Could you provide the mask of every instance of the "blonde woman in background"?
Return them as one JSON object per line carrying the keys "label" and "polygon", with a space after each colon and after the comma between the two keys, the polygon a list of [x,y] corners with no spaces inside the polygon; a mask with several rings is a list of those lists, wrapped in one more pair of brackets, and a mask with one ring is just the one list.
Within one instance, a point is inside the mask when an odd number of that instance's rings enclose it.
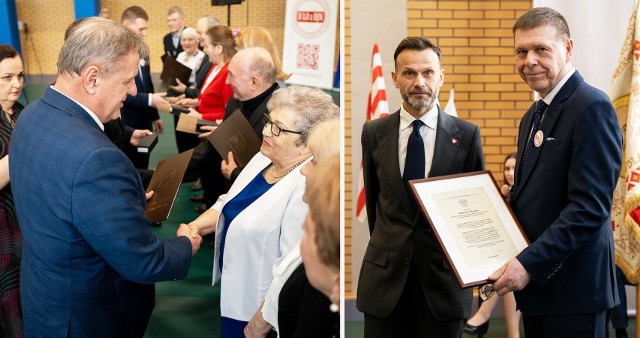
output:
{"label": "blonde woman in background", "polygon": [[254,27],[250,26],[242,29],[240,34],[236,39],[237,43],[240,48],[261,47],[266,49],[272,57],[277,70],[277,78],[280,88],[285,88],[286,84],[284,83],[292,74],[286,73],[282,70],[282,62],[280,58],[276,47],[272,37],[268,30],[261,27]]}

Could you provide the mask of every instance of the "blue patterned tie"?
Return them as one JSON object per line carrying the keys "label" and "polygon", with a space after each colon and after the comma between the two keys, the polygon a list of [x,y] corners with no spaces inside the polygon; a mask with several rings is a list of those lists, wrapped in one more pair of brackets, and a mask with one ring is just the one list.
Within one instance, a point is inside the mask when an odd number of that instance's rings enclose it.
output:
{"label": "blue patterned tie", "polygon": [[535,103],[536,107],[534,113],[533,119],[533,123],[531,133],[526,146],[520,167],[520,176],[522,176],[530,159],[534,149],[534,139],[536,134],[539,129],[540,124],[543,111],[546,109],[547,105],[543,100],[539,100]]}
{"label": "blue patterned tie", "polygon": [[420,128],[424,123],[420,120],[415,120],[412,122],[413,130],[408,140],[404,170],[403,175],[403,181],[414,213],[417,209],[417,204],[414,199],[407,182],[410,180],[424,178],[425,176],[425,156],[424,143],[420,132]]}

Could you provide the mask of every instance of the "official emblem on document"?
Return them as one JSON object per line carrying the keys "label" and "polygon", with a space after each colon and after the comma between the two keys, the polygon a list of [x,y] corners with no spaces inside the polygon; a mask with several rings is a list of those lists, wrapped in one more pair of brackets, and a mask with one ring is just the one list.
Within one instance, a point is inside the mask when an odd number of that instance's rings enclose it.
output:
{"label": "official emblem on document", "polygon": [[537,131],[534,137],[534,145],[537,149],[538,148],[542,145],[544,136],[542,130],[538,130],[540,131]]}
{"label": "official emblem on document", "polygon": [[467,207],[468,205],[468,200],[463,198],[464,199],[460,199],[459,202],[459,204],[464,207]]}

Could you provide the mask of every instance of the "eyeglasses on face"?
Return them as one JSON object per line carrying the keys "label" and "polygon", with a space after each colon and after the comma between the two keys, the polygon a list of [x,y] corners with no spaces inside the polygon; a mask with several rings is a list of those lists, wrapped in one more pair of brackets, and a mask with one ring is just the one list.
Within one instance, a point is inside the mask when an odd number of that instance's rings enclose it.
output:
{"label": "eyeglasses on face", "polygon": [[271,133],[275,136],[278,136],[283,132],[291,133],[301,135],[304,133],[302,132],[285,129],[280,127],[276,124],[270,119],[269,115],[265,114],[264,115],[264,127],[270,126]]}

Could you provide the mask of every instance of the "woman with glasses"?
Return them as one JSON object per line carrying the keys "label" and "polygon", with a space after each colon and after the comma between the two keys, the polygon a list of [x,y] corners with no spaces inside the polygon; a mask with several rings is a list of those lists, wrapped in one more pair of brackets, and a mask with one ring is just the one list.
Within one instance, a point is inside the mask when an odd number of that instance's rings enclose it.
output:
{"label": "woman with glasses", "polygon": [[[307,267],[303,264],[299,242],[291,251],[284,256],[280,264],[274,271],[274,278],[263,303],[245,329],[245,337],[250,338],[259,338],[276,336],[282,338],[305,337],[333,337],[339,318],[337,311],[338,297],[329,298],[320,291],[311,285],[305,273]],[[312,182],[310,174],[314,172],[317,165],[334,156],[338,156],[340,149],[340,120],[336,118],[318,123],[309,134],[307,145],[313,156],[312,160],[306,163],[300,172],[307,178],[306,183],[307,189],[316,182]],[[303,198],[310,206],[314,204],[330,209],[335,205],[327,205],[327,201],[312,201],[306,192]],[[339,186],[339,172],[338,177],[327,177],[322,184],[329,184],[335,178]],[[339,227],[339,219],[335,225]],[[330,307],[336,311],[330,311]]]}
{"label": "woman with glasses", "polygon": [[310,129],[319,122],[338,116],[339,110],[330,96],[319,89],[297,86],[275,91],[267,105],[270,112],[265,118],[261,149],[244,168],[227,193],[219,197],[215,205],[189,224],[193,231],[201,235],[215,233],[215,248],[213,270],[213,282],[221,281],[221,337],[244,337],[243,330],[264,298],[273,278],[272,272],[285,254],[292,250],[302,237],[301,225],[309,209],[302,199],[305,187],[305,180],[299,169],[312,157],[307,145],[307,140]]}
{"label": "woman with glasses", "polygon": [[24,106],[18,102],[24,85],[24,69],[21,57],[12,47],[6,44],[0,44],[0,104],[2,111],[0,118],[0,337],[22,337],[23,333],[19,291],[19,278],[22,253],[22,237],[19,227],[14,205],[9,179],[8,155],[10,138],[16,121]]}

